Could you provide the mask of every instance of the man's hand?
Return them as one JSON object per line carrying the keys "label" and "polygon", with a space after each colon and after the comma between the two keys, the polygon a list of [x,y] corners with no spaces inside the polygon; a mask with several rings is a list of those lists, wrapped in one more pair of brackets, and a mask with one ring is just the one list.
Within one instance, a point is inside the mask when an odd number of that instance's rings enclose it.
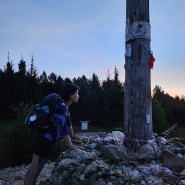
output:
{"label": "man's hand", "polygon": [[81,137],[76,135],[75,134],[72,138],[72,139],[80,141],[82,141]]}
{"label": "man's hand", "polygon": [[78,136],[73,136],[71,139],[72,144],[73,143],[80,144],[82,143],[82,139]]}

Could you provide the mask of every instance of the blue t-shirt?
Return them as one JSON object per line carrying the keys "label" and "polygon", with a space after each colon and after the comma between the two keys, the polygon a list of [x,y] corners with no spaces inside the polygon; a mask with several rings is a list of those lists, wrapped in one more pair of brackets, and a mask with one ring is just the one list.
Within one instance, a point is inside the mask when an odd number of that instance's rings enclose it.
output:
{"label": "blue t-shirt", "polygon": [[57,119],[58,120],[56,125],[54,125],[51,129],[44,133],[42,133],[42,137],[43,136],[51,141],[55,141],[62,138],[64,137],[62,136],[69,135],[68,126],[69,128],[72,124],[72,122],[70,117],[70,113],[69,109],[68,111],[64,102],[59,102],[56,107],[56,109],[55,113],[53,117],[53,119]]}

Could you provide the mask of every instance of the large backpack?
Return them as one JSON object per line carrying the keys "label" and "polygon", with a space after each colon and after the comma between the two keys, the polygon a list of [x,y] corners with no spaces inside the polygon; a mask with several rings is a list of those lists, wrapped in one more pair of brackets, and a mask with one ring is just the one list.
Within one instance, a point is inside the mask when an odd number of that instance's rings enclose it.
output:
{"label": "large backpack", "polygon": [[52,93],[45,97],[44,100],[37,104],[32,107],[28,115],[25,120],[25,125],[37,132],[41,133],[49,129],[53,126],[55,120],[55,123],[57,120],[55,119],[54,121],[53,116],[57,108],[57,104],[62,101],[61,97],[57,94],[56,93]]}

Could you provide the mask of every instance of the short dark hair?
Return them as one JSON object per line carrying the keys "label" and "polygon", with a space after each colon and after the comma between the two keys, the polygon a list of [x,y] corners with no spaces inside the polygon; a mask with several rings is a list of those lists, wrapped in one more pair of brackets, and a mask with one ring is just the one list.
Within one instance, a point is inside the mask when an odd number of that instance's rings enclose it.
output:
{"label": "short dark hair", "polygon": [[68,84],[64,86],[62,94],[62,97],[64,101],[68,101],[70,99],[70,95],[74,94],[76,91],[80,89],[77,85],[72,84]]}

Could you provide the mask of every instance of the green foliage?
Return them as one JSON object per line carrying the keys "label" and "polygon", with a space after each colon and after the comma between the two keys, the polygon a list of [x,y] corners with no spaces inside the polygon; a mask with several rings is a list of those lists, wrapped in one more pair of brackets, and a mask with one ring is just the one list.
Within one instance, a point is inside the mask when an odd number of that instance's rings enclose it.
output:
{"label": "green foliage", "polygon": [[7,155],[6,155],[9,165],[14,166],[18,164],[26,163],[31,160],[31,157],[32,155],[30,151],[30,142],[33,135],[33,133],[27,128],[22,124],[24,123],[17,122],[17,123],[13,125],[10,131],[9,136],[8,144],[6,150]]}
{"label": "green foliage", "polygon": [[169,124],[167,120],[165,112],[160,103],[157,99],[153,98],[152,102],[152,106],[153,122],[153,126],[154,132],[155,132],[159,134],[160,134],[166,130],[167,128],[168,130]]}
{"label": "green foliage", "polygon": [[[111,79],[109,73],[107,79],[101,82],[98,77],[94,72],[91,78],[87,79],[84,75],[72,80],[68,78],[63,79],[60,75],[57,75],[53,72],[48,75],[44,71],[40,77],[39,77],[36,69],[34,65],[34,58],[32,57],[29,71],[26,71],[26,62],[22,58],[18,65],[18,72],[15,71],[13,63],[8,61],[4,69],[0,71],[0,80],[2,88],[0,90],[0,118],[19,118],[24,116],[20,111],[20,116],[12,109],[9,107],[14,107],[21,104],[21,102],[32,102],[34,104],[41,100],[47,94],[55,92],[61,95],[62,91],[64,85],[68,83],[74,83],[80,86],[80,99],[78,104],[71,107],[72,118],[77,122],[81,120],[87,119],[93,123],[102,125],[111,126],[115,123],[115,126],[119,125],[123,123],[124,117],[124,105],[124,85],[119,80],[119,74],[116,66],[114,72],[114,77],[115,78]],[[171,123],[177,123],[182,126],[184,125],[185,121],[185,97],[180,98],[178,97],[173,98],[164,92],[160,86],[156,86],[153,91],[153,98],[160,102],[161,106],[165,113],[167,121]],[[154,121],[158,119],[153,116]]]}
{"label": "green foliage", "polygon": [[6,154],[5,150],[7,147],[8,143],[9,135],[11,128],[12,124],[16,121],[15,120],[7,119],[6,120],[2,119],[0,121],[0,169],[1,167],[5,167],[5,166],[7,162],[6,158]]}
{"label": "green foliage", "polygon": [[[114,80],[106,79],[108,80],[103,82],[104,96],[104,117],[106,117],[114,126],[118,126],[117,123],[123,122],[124,109],[124,98],[123,100],[124,95],[123,90],[123,86],[120,82],[116,80],[116,78]],[[116,77],[116,73],[115,76]]]}
{"label": "green foliage", "polygon": [[[6,142],[4,140],[0,142],[0,151],[6,147],[9,158],[9,161],[17,160],[12,156],[16,151],[16,158],[20,159],[21,153],[25,153],[22,159],[29,155],[26,151],[28,151],[28,147],[30,144],[30,138],[33,134],[24,125],[24,120],[29,110],[30,106],[40,101],[47,94],[55,92],[61,95],[62,93],[63,86],[68,83],[74,83],[80,87],[80,98],[78,104],[74,104],[71,108],[72,122],[80,124],[80,120],[88,120],[95,126],[102,126],[108,128],[118,127],[123,125],[124,115],[124,84],[119,81],[119,74],[117,68],[115,67],[113,80],[108,73],[107,79],[101,82],[95,73],[93,73],[91,78],[89,79],[84,76],[72,79],[67,78],[63,79],[60,75],[57,75],[53,72],[48,76],[45,71],[39,76],[34,65],[34,58],[32,57],[29,71],[26,70],[26,61],[21,59],[18,65],[18,71],[15,71],[13,63],[8,61],[2,71],[0,68],[0,81],[1,85],[0,92],[0,118],[16,118],[16,124],[12,124],[10,129],[8,126],[8,130],[0,130],[1,134],[0,137],[9,138]],[[183,127],[185,123],[185,97],[172,97],[163,91],[161,87],[156,86],[153,91],[153,119],[154,131],[161,133],[172,124],[176,123]],[[15,148],[19,148],[19,151]]]}
{"label": "green foliage", "polygon": [[18,123],[19,122],[25,123],[24,122],[24,121],[30,110],[33,105],[32,103],[28,103],[20,102],[17,106],[13,106],[12,109],[13,110],[15,111]]}
{"label": "green foliage", "polygon": [[32,104],[25,103],[21,102],[18,106],[12,108],[16,113],[17,119],[15,123],[11,125],[11,128],[10,128],[8,133],[6,142],[7,144],[5,150],[6,156],[4,156],[4,157],[9,165],[12,166],[26,162],[30,161],[31,157],[30,146],[30,142],[33,134],[30,129],[29,129],[24,125],[24,121],[32,105]]}
{"label": "green foliage", "polygon": [[177,126],[179,127],[175,128],[174,133],[173,131],[171,135],[169,136],[174,137],[184,138],[185,134],[185,130],[184,127],[181,127]]}
{"label": "green foliage", "polygon": [[172,124],[176,123],[177,124],[181,126],[185,126],[185,113],[184,115],[185,109],[185,98],[182,96],[181,98],[177,96],[174,98],[172,97],[168,94],[163,91],[161,87],[157,86],[156,86],[153,91],[153,100],[154,98],[160,102],[161,106],[164,110],[166,115],[166,119]]}

